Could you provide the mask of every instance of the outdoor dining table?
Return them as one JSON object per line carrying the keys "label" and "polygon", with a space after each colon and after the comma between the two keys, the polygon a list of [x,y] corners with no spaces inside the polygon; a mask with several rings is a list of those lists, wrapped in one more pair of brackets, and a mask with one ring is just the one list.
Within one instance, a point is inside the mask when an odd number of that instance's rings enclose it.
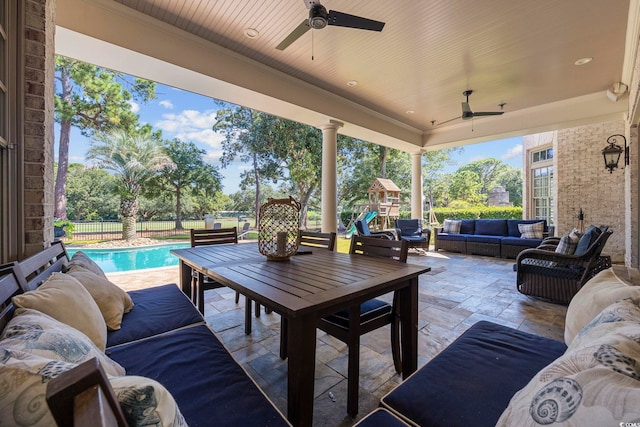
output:
{"label": "outdoor dining table", "polygon": [[259,253],[257,244],[244,243],[206,246],[170,250],[180,261],[181,288],[189,296],[193,272],[202,273],[280,314],[288,323],[288,394],[287,417],[294,426],[311,426],[313,418],[314,380],[316,341],[316,327],[318,319],[344,309],[359,315],[359,305],[367,300],[397,290],[401,321],[401,339],[402,373],[404,379],[417,369],[418,295],[418,275],[430,271],[430,267],[401,263],[384,259],[329,251],[325,249],[313,249],[309,254],[295,255],[285,261],[271,261]]}

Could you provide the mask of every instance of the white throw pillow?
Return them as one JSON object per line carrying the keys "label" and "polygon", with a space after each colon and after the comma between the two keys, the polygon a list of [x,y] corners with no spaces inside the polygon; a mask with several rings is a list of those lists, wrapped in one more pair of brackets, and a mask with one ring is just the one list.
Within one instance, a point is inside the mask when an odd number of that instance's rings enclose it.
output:
{"label": "white throw pillow", "polygon": [[463,221],[459,220],[445,219],[443,227],[443,231],[444,233],[453,234],[460,234],[461,222]]}
{"label": "white throw pillow", "polygon": [[566,345],[570,345],[575,336],[605,308],[614,302],[628,297],[636,303],[640,303],[640,286],[632,286],[625,283],[615,275],[612,267],[599,273],[585,284],[572,299],[568,307],[565,320],[565,329],[564,336]]}
{"label": "white throw pillow", "polygon": [[11,298],[14,306],[20,308],[30,308],[44,313],[82,332],[90,338],[100,350],[104,351],[106,345],[107,327],[99,308],[89,292],[74,278],[64,273],[53,273],[38,289],[21,294]]}
{"label": "white throw pillow", "polygon": [[131,310],[134,304],[128,293],[104,277],[96,274],[79,265],[73,265],[66,273],[80,282],[91,295],[98,306],[107,326],[111,330],[116,330],[120,329],[123,315]]}
{"label": "white throw pillow", "polygon": [[68,269],[74,266],[79,266],[84,268],[104,278],[107,278],[104,272],[97,263],[90,258],[87,254],[81,251],[77,251],[72,257],[68,266]]}
{"label": "white throw pillow", "polygon": [[95,357],[99,360],[105,371],[111,375],[124,375],[125,371],[123,367],[108,357],[83,333],[41,312],[30,309],[17,309],[15,314],[2,332],[0,346],[7,350],[14,350],[75,364],[79,364]]}
{"label": "white throw pillow", "polygon": [[633,329],[628,321],[600,325],[592,329],[587,334],[597,333],[596,328],[614,326],[608,333],[590,341],[588,346],[576,349],[569,348],[565,354],[540,371],[526,386],[514,395],[496,426],[508,426],[537,427],[541,425],[584,426],[618,426],[627,422],[640,419],[640,367],[640,323],[633,322]]}

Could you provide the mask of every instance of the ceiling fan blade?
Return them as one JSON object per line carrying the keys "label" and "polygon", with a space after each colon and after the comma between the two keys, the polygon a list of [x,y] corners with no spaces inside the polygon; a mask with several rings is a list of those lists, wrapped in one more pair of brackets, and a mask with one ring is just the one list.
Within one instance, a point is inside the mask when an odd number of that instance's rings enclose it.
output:
{"label": "ceiling fan blade", "polygon": [[435,125],[439,125],[437,126],[448,123],[452,121],[457,120],[462,118],[463,117],[459,116],[442,122],[440,122]]}
{"label": "ceiling fan blade", "polygon": [[276,49],[281,50],[285,49],[310,29],[307,18],[302,23],[291,32],[280,44],[276,46]]}
{"label": "ceiling fan blade", "polygon": [[492,116],[501,115],[505,113],[503,112],[474,112],[473,114],[474,118],[476,116]]}
{"label": "ceiling fan blade", "polygon": [[328,25],[329,25],[360,29],[381,32],[385,24],[384,22],[377,21],[341,12],[330,10],[328,18]]}
{"label": "ceiling fan blade", "polygon": [[461,103],[462,107],[462,110],[463,114],[467,113],[472,113],[472,110],[471,110],[469,105],[468,102],[463,102]]}

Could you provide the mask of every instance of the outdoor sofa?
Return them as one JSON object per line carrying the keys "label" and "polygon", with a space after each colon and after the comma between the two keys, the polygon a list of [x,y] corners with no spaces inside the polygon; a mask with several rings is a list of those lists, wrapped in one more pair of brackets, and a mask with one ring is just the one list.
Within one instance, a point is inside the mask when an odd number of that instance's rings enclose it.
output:
{"label": "outdoor sofa", "polygon": [[616,426],[640,420],[640,346],[640,286],[634,286],[620,279],[610,267],[588,281],[569,304],[565,319],[564,342],[531,334],[506,326],[486,321],[477,322],[429,362],[381,399],[381,408],[363,419],[358,425],[362,427],[401,425],[454,427],[481,426]]}
{"label": "outdoor sofa", "polygon": [[[515,258],[522,250],[539,246],[544,238],[553,233],[553,229],[547,225],[546,220],[486,219],[456,220],[446,219],[444,227],[434,228],[434,251],[442,250],[467,254],[475,254],[506,258]],[[524,227],[535,227],[537,223],[542,223],[541,232],[534,237],[526,237],[520,230]],[[458,227],[446,227],[454,223]]]}
{"label": "outdoor sofa", "polygon": [[[97,387],[100,393],[86,400],[94,403],[106,395],[106,403],[99,412],[107,412],[116,417],[123,414],[130,425],[243,426],[247,425],[286,426],[290,424],[236,361],[208,326],[189,298],[174,283],[126,293],[106,279],[97,265],[80,251],[69,261],[62,243],[58,242],[34,256],[4,268],[0,291],[3,310],[0,322],[0,376],[3,380],[3,391],[0,395],[0,419],[8,425],[28,425],[39,417],[38,425],[54,425],[54,416],[59,425],[70,425],[73,417],[75,426],[107,424],[81,405],[85,396]],[[118,329],[107,331],[106,325],[115,323]],[[85,414],[90,414],[84,425],[81,421]],[[46,390],[48,406],[43,400]]]}

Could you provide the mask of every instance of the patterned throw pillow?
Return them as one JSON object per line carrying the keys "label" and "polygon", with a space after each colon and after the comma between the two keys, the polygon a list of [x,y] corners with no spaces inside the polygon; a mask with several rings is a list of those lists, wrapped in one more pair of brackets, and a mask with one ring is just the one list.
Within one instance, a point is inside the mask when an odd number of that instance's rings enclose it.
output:
{"label": "patterned throw pillow", "polygon": [[575,252],[579,239],[579,238],[573,231],[571,233],[561,238],[559,243],[555,251],[556,253],[563,254],[571,255]]}
{"label": "patterned throw pillow", "polygon": [[[6,350],[0,346],[0,378],[2,378],[2,393],[0,393],[0,419],[3,425],[38,426],[52,426],[56,424],[45,400],[46,388],[49,381],[76,366],[76,364],[51,359],[15,350]],[[148,378],[133,376],[110,376],[109,380],[130,426],[167,426],[186,427],[187,425],[172,395],[159,383]]]}
{"label": "patterned throw pillow", "polygon": [[540,371],[526,386],[515,394],[496,425],[503,427],[509,426],[538,427],[542,425],[582,426],[614,426],[623,425],[629,421],[640,419],[640,345],[638,338],[640,334],[640,322],[618,322],[598,326],[589,330],[588,334],[603,326],[607,327],[607,333],[598,338],[587,340],[588,346],[575,349],[571,345],[565,354]]}
{"label": "patterned throw pillow", "polygon": [[518,228],[521,234],[521,238],[530,239],[542,239],[544,231],[544,222],[537,222],[532,224],[518,224]]}
{"label": "patterned throw pillow", "polygon": [[18,309],[15,314],[2,333],[0,347],[8,351],[19,351],[40,356],[45,358],[58,360],[74,364],[78,364],[96,357],[109,375],[124,375],[125,371],[123,367],[108,357],[85,335],[79,331],[39,311],[28,309]]}
{"label": "patterned throw pillow", "polygon": [[453,234],[460,234],[460,230],[462,222],[463,221],[459,220],[445,219],[444,223],[443,230],[444,233]]}

